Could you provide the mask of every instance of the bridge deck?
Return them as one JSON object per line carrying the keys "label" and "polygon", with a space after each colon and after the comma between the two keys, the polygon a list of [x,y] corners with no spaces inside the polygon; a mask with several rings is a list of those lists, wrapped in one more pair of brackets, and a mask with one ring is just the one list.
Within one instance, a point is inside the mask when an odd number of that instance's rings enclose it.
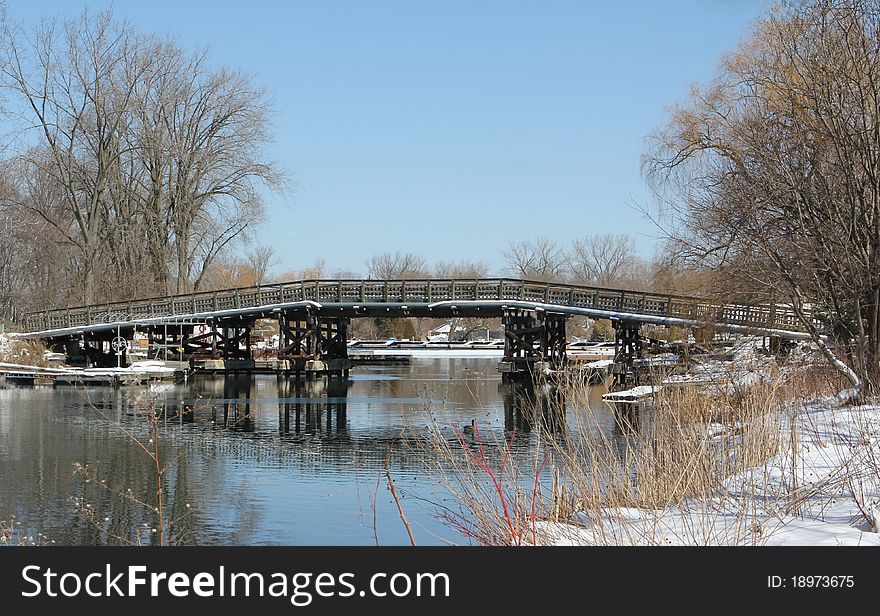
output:
{"label": "bridge deck", "polygon": [[531,308],[601,318],[615,317],[650,323],[696,326],[706,325],[729,330],[780,335],[789,338],[807,338],[805,328],[790,307],[778,305],[717,304],[691,297],[515,279],[434,279],[430,280],[308,280],[139,300],[109,303],[28,313],[23,320],[27,337],[61,337],[85,331],[104,331],[121,327],[156,325],[228,317],[267,317],[281,310],[317,311],[342,316],[500,316],[504,308]]}

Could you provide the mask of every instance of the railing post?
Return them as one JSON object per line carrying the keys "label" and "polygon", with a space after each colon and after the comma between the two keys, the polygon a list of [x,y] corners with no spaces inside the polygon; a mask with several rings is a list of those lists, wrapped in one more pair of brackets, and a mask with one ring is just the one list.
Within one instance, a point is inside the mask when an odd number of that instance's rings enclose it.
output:
{"label": "railing post", "polygon": [[498,287],[497,294],[497,299],[500,301],[504,299],[503,294],[503,280],[498,280],[497,283]]}
{"label": "railing post", "polygon": [[361,281],[360,288],[360,302],[362,303],[366,302],[365,295],[365,283]]}
{"label": "railing post", "polygon": [[427,284],[427,293],[428,301],[429,303],[433,303],[433,294],[432,281],[429,280]]}

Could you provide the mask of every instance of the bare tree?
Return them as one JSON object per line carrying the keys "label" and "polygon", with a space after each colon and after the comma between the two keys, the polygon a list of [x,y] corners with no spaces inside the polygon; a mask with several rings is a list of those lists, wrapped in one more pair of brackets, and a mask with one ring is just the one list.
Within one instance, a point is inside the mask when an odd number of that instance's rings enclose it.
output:
{"label": "bare tree", "polygon": [[373,256],[366,264],[369,276],[375,279],[415,279],[428,277],[428,266],[423,257],[411,252],[387,252]]}
{"label": "bare tree", "polygon": [[168,179],[167,186],[169,221],[173,232],[176,257],[177,291],[186,291],[191,284],[198,289],[199,271],[208,266],[230,242],[240,237],[262,214],[260,186],[283,187],[285,179],[272,163],[264,162],[263,148],[269,140],[269,101],[265,91],[254,87],[246,74],[227,71],[209,72],[206,67],[205,55],[190,59],[176,76],[176,82],[167,88],[167,96],[161,111],[168,126]]}
{"label": "bare tree", "polygon": [[354,271],[343,268],[337,268],[332,271],[329,277],[333,279],[350,280],[354,280],[362,278],[362,274],[360,274]]}
{"label": "bare tree", "polygon": [[0,273],[0,320],[12,319],[16,313],[63,305],[71,300],[66,294],[67,282],[78,274],[76,254],[56,227],[47,222],[28,201],[42,199],[47,206],[42,211],[51,211],[50,203],[55,199],[55,207],[61,207],[53,196],[55,187],[43,182],[39,187],[46,195],[37,190],[22,192],[32,177],[28,176],[26,167],[19,158],[4,162],[0,177]]}
{"label": "bare tree", "polygon": [[448,278],[475,279],[484,278],[489,277],[490,267],[487,263],[479,261],[471,261],[463,260],[458,262],[448,261],[440,261],[436,263],[433,269],[433,277],[438,278]]}
{"label": "bare tree", "polygon": [[253,272],[254,282],[255,285],[262,285],[268,278],[270,270],[275,262],[275,254],[273,248],[265,246],[257,246],[249,252],[247,256],[248,263]]}
{"label": "bare tree", "polygon": [[41,146],[25,154],[29,163],[50,178],[59,188],[60,204],[73,222],[73,229],[59,224],[54,215],[45,215],[44,219],[69,237],[80,253],[82,298],[87,301],[93,298],[95,275],[102,232],[103,212],[112,168],[117,165],[127,145],[119,137],[127,131],[131,119],[129,103],[136,83],[149,65],[139,51],[139,39],[128,27],[115,24],[109,12],[92,19],[85,13],[78,21],[67,21],[59,26],[54,20],[46,20],[30,38],[3,19],[3,42],[0,59],[0,77],[3,87],[14,94],[20,104],[11,108],[10,113],[20,126],[33,127],[39,132]]}
{"label": "bare tree", "polygon": [[15,296],[15,290],[20,289],[21,265],[20,243],[16,240],[20,237],[21,224],[8,204],[15,201],[14,188],[7,180],[4,174],[0,174],[0,235],[3,239],[0,243],[0,322],[13,319],[15,305],[21,300]]}
{"label": "bare tree", "polygon": [[20,206],[39,214],[64,244],[77,251],[75,264],[81,299],[86,301],[147,293],[198,289],[208,268],[232,245],[246,239],[262,215],[262,190],[286,188],[286,175],[266,156],[265,147],[270,140],[270,98],[242,72],[209,69],[206,55],[186,52],[172,40],[139,34],[127,23],[115,21],[109,11],[92,16],[86,11],[78,20],[47,20],[29,36],[2,15],[2,44],[0,48],[0,85],[11,95],[8,113],[14,130],[34,133],[37,139],[17,157],[23,164],[19,182]]}
{"label": "bare tree", "polygon": [[[859,387],[865,379],[876,379],[880,357],[880,130],[880,3],[876,0],[825,1],[788,3],[757,23],[752,37],[725,58],[713,83],[694,91],[690,99],[672,112],[668,125],[654,135],[654,148],[645,160],[646,176],[656,189],[674,250],[684,262],[713,266],[722,274],[717,281],[733,280],[738,293],[757,299],[781,301],[792,306],[828,361]],[[819,316],[842,343],[853,347],[850,363],[858,367],[860,377],[831,351],[811,316]]]}
{"label": "bare tree", "polygon": [[573,281],[580,283],[608,286],[624,281],[632,281],[636,276],[635,270],[643,263],[636,253],[636,239],[628,234],[614,234],[608,233],[592,236],[574,241],[568,261],[568,265]]}
{"label": "bare tree", "polygon": [[327,277],[327,268],[325,259],[317,259],[314,263],[301,269],[289,270],[281,275],[282,280],[287,281],[310,280],[315,280],[322,279]]}
{"label": "bare tree", "polygon": [[538,238],[511,242],[503,254],[508,266],[509,271],[515,276],[525,278],[552,281],[561,279],[564,275],[566,259],[564,250],[554,242],[546,238]]}
{"label": "bare tree", "polygon": [[[475,279],[486,278],[489,274],[490,266],[485,262],[463,260],[458,262],[446,261],[441,261],[434,265],[434,278]],[[498,319],[471,317],[457,317],[446,320],[450,327],[448,336],[450,340],[467,340],[476,330],[483,329],[491,330],[495,326],[499,325]],[[422,318],[417,318],[417,327],[419,336],[423,337],[424,322]],[[435,319],[431,321],[435,325],[440,323]]]}

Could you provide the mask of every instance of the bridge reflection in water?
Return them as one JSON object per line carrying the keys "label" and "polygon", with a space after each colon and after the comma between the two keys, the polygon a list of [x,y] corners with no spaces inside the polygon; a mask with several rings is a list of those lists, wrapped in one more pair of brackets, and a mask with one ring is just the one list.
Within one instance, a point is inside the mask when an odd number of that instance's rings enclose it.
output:
{"label": "bridge reflection in water", "polygon": [[533,384],[529,382],[510,381],[500,384],[499,389],[503,403],[505,431],[529,433],[536,429],[543,429],[552,434],[566,434],[566,394],[564,389],[551,384]]}
{"label": "bridge reflection in water", "polygon": [[[582,391],[574,401],[565,387],[550,383],[537,384],[527,381],[506,381],[498,383],[497,389],[503,411],[503,429],[505,433],[528,435],[537,430],[561,437],[569,436],[571,429],[584,429],[581,415],[587,405],[591,413],[598,407],[604,407],[613,413],[612,438],[628,438],[638,433],[644,408],[643,404],[603,402],[600,397],[604,390],[599,388],[589,391],[590,399],[584,400]],[[347,431],[349,396],[354,381],[347,378],[327,377],[305,381],[280,375],[277,380],[278,431],[280,435],[296,435],[343,434]],[[174,420],[181,424],[194,423],[198,409],[210,408],[211,423],[216,427],[235,432],[257,432],[255,416],[258,406],[265,407],[270,400],[257,393],[258,377],[244,373],[221,376],[195,376],[194,383],[199,397],[195,400],[180,399],[176,401],[165,399],[155,404],[153,410],[163,421]],[[570,401],[573,405],[574,419],[568,415]]]}
{"label": "bridge reflection in water", "polygon": [[[347,429],[348,397],[353,384],[350,379],[328,377],[306,381],[285,377],[277,379],[278,395],[278,430],[281,435],[293,434],[344,433]],[[267,400],[256,395],[257,377],[246,374],[231,374],[224,376],[195,377],[196,386],[200,392],[198,400],[164,400],[155,403],[152,409],[160,419],[175,421],[181,424],[194,423],[197,410],[209,407],[212,425],[231,431],[256,432],[255,414],[258,406],[265,406]],[[527,382],[499,382],[498,391],[502,403],[505,432],[527,434],[539,429],[563,436],[566,432],[567,393],[565,389],[552,384],[537,385]],[[631,431],[633,405],[620,406],[619,412],[629,417],[615,426],[622,433]]]}
{"label": "bridge reflection in water", "polygon": [[[164,422],[175,421],[181,424],[196,423],[196,416],[204,411],[210,412],[210,422],[215,427],[234,432],[255,433],[258,428],[256,417],[259,408],[264,408],[269,400],[257,392],[260,381],[269,381],[246,373],[221,376],[197,376],[192,379],[196,399],[179,396],[175,398],[162,397],[154,400],[151,410]],[[327,378],[304,381],[287,377],[278,377],[277,382],[278,429],[280,434],[342,433],[347,429],[347,416],[348,396],[352,383],[349,379]]]}
{"label": "bridge reflection in water", "polygon": [[[435,359],[416,362],[409,366],[358,368],[349,379],[317,379],[307,382],[267,375],[196,376],[187,383],[159,383],[147,388],[91,388],[86,394],[75,388],[0,390],[0,458],[7,481],[0,483],[0,503],[9,504],[25,522],[61,543],[100,543],[110,540],[71,514],[68,499],[76,493],[87,501],[100,519],[108,518],[113,533],[156,523],[149,511],[71,473],[74,464],[88,465],[109,486],[141,496],[155,492],[155,479],[141,449],[127,434],[145,438],[149,431],[142,414],[152,412],[158,416],[169,519],[183,519],[182,542],[212,544],[374,544],[372,498],[387,466],[405,499],[406,512],[421,544],[463,540],[436,518],[436,504],[449,497],[431,469],[437,466],[424,442],[432,415],[453,445],[457,445],[450,427],[478,421],[481,435],[496,454],[498,442],[511,441],[509,462],[527,474],[546,449],[545,428],[560,438],[578,436],[574,430],[584,424],[616,441],[630,438],[615,426],[614,412],[600,399],[604,388],[590,389],[589,398],[564,398],[559,390],[503,383],[492,360]],[[383,489],[378,495],[378,531],[382,545],[408,542],[394,503]]]}
{"label": "bridge reflection in water", "polygon": [[282,434],[299,433],[303,430],[307,433],[326,432],[344,433],[347,428],[347,397],[352,384],[348,379],[328,378],[318,381],[309,381],[305,382],[295,379],[283,378],[278,380],[279,388],[279,430]]}
{"label": "bridge reflection in water", "polygon": [[[349,410],[353,385],[366,386],[349,378],[327,377],[305,380],[285,376],[271,377],[241,373],[222,375],[195,375],[188,389],[173,387],[174,395],[154,398],[151,410],[165,422],[184,424],[204,423],[209,415],[211,429],[250,434],[261,438],[268,435],[266,413],[277,409],[277,434],[282,437],[308,436],[344,438],[349,430]],[[645,405],[630,403],[615,403],[602,400],[603,387],[579,388],[573,395],[567,387],[548,382],[536,384],[529,381],[503,381],[495,379],[487,383],[494,383],[496,412],[491,399],[480,401],[489,410],[478,420],[482,434],[489,438],[492,432],[502,432],[526,446],[533,433],[540,431],[560,439],[577,436],[579,430],[600,430],[621,450],[626,440],[638,434]],[[446,427],[468,425],[467,417],[438,417],[435,412],[447,402],[437,399],[437,390],[405,391],[394,380],[383,384],[395,394],[387,399],[402,401],[404,408],[403,420],[381,425],[368,421],[369,432],[377,436],[376,447],[387,445],[387,441],[407,437],[421,438],[427,415],[432,415]],[[362,388],[354,397],[355,406],[363,412],[364,398]],[[470,385],[450,381],[442,386],[467,389]],[[438,397],[458,400],[462,395],[447,393]],[[358,437],[363,437],[363,421],[358,429]]]}
{"label": "bridge reflection in water", "polygon": [[[264,407],[272,400],[260,396],[256,390],[260,378],[245,373],[220,376],[196,376],[193,380],[197,399],[176,399],[163,398],[154,402],[152,410],[164,421],[175,421],[181,424],[195,423],[197,411],[209,410],[211,423],[216,427],[235,432],[257,432],[255,417],[258,407]],[[299,434],[343,434],[347,429],[349,395],[353,384],[351,379],[328,377],[305,381],[285,376],[276,378],[277,386],[278,430],[280,435]],[[566,435],[567,397],[566,390],[553,384],[534,384],[530,382],[509,381],[498,383],[497,389],[503,411],[504,432],[528,434],[540,429],[553,434]]]}

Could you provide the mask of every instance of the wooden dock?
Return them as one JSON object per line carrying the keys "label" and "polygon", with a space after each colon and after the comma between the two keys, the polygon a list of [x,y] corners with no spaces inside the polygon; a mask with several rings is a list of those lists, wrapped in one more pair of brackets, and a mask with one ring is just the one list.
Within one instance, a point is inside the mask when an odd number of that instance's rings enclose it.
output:
{"label": "wooden dock", "polygon": [[355,351],[349,350],[349,357],[355,365],[409,365],[412,361],[413,355],[397,354],[387,354],[385,353],[377,354],[370,350],[359,350]]}
{"label": "wooden dock", "polygon": [[189,373],[189,367],[179,362],[138,362],[126,368],[108,368],[86,369],[65,367],[53,368],[38,366],[0,363],[0,385],[28,386],[106,386],[137,385],[160,380],[176,381],[186,378]]}

